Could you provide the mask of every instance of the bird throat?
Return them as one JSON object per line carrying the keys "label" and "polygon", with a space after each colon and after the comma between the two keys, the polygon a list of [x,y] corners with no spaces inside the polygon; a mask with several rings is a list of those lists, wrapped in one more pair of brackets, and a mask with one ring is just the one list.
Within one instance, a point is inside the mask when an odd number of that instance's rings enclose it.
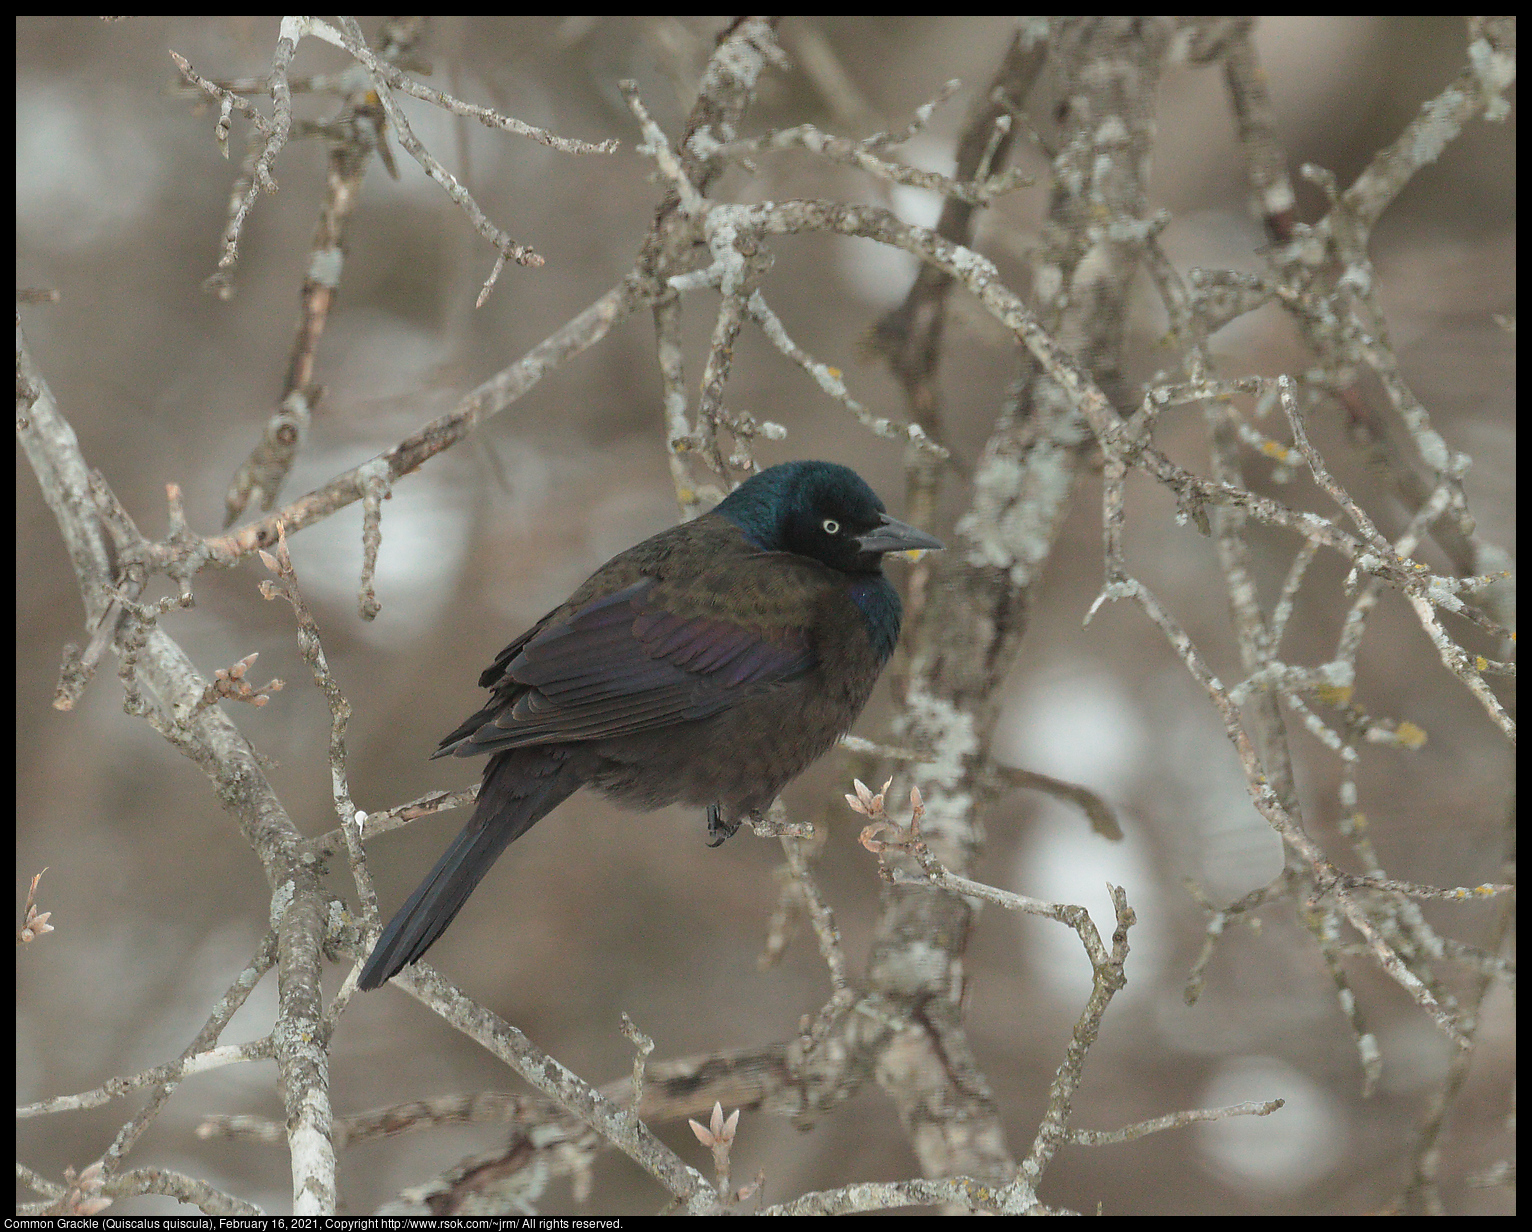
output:
{"label": "bird throat", "polygon": [[860,611],[868,629],[873,650],[880,664],[890,657],[898,638],[902,615],[902,606],[897,592],[887,577],[880,573],[855,578],[849,583],[848,592]]}

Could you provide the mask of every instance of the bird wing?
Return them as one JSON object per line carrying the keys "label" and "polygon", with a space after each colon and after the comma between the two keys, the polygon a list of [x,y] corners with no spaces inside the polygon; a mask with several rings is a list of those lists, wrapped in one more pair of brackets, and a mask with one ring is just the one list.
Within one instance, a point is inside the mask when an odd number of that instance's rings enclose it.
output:
{"label": "bird wing", "polygon": [[757,624],[708,611],[686,612],[684,604],[667,603],[663,585],[651,577],[586,603],[570,614],[539,624],[505,649],[480,681],[495,691],[490,703],[444,740],[439,752],[465,756],[527,745],[608,738],[709,717],[768,686],[801,676],[818,662],[806,629],[767,621]]}

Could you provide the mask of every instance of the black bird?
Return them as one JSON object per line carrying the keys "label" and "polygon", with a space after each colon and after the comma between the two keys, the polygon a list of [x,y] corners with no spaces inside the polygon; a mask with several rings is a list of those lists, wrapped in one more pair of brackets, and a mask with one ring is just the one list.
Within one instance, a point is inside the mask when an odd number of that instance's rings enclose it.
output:
{"label": "black bird", "polygon": [[473,816],[436,865],[382,932],[358,980],[361,989],[373,989],[422,956],[447,927],[504,848],[575,791],[587,784],[634,808],[649,810],[681,801],[706,807],[711,846],[732,835],[745,817],[767,808],[785,784],[827,751],[860,713],[899,636],[902,604],[880,565],[885,552],[942,547],[938,540],[885,514],[883,502],[853,470],[829,462],[797,461],[774,466],[751,477],[706,515],[660,532],[602,565],[567,601],[502,650],[478,681],[491,700],[444,739],[434,756],[490,754]]}

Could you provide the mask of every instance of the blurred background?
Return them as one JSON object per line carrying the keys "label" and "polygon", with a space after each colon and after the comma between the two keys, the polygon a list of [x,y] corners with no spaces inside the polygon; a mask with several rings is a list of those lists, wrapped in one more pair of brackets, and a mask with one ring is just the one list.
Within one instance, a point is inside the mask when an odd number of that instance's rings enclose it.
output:
{"label": "blurred background", "polygon": [[[1056,800],[1016,791],[993,807],[979,878],[1036,897],[1082,902],[1109,928],[1105,882],[1124,885],[1138,917],[1127,976],[1088,1065],[1074,1124],[1099,1130],[1183,1109],[1283,1096],[1282,1113],[1057,1156],[1041,1188],[1044,1200],[1114,1214],[1371,1212],[1399,1193],[1426,1102],[1445,1074],[1450,1046],[1401,990],[1364,959],[1347,968],[1385,1064],[1370,1100],[1331,979],[1287,905],[1223,939],[1195,1008],[1181,999],[1204,919],[1181,880],[1225,903],[1272,879],[1280,844],[1252,807],[1220,723],[1159,634],[1127,603],[1081,622],[1101,583],[1099,481],[1078,492],[1005,695],[996,753],[1009,763],[1088,785],[1118,807],[1127,840],[1112,846]],[[325,171],[321,144],[294,140],[274,167],[282,192],[257,201],[228,303],[207,294],[246,128],[235,118],[232,163],[218,156],[211,113],[173,95],[172,49],[216,80],[268,71],[276,18],[17,19],[17,282],[63,296],[22,313],[29,344],[84,452],[148,535],[165,533],[165,483],[180,483],[194,530],[219,530],[225,490],[279,397]],[[417,133],[507,232],[547,257],[542,269],[507,268],[484,308],[472,308],[493,253],[393,141],[399,180],[370,167],[315,377],[329,389],[284,501],[387,449],[588,305],[629,270],[661,196],[615,83],[631,76],[666,132],[677,134],[721,19],[432,18],[425,41],[435,85],[569,137],[621,140],[616,155],[573,157],[403,100]],[[55,522],[17,453],[17,904],[35,871],[56,931],[17,955],[17,1099],[77,1092],[178,1056],[266,930],[268,895],[259,867],[198,769],[123,708],[110,660],[72,713],[51,708],[63,644],[83,641],[81,600]],[[350,698],[351,792],[370,811],[473,781],[478,767],[425,758],[478,701],[475,678],[496,652],[611,555],[675,521],[650,317],[642,311],[461,445],[401,482],[384,510],[376,621],[358,619],[359,506],[295,537],[291,551],[336,677]],[[582,793],[515,844],[430,956],[450,977],[592,1083],[631,1071],[621,1012],[656,1040],[656,1059],[786,1040],[831,991],[810,933],[772,971],[757,970],[781,849],[746,834],[712,852],[692,811],[636,816]],[[1384,215],[1371,247],[1403,372],[1451,447],[1474,457],[1467,490],[1481,536],[1515,553],[1514,341],[1490,317],[1514,309],[1514,123],[1473,123]],[[1450,887],[1500,879],[1513,756],[1477,702],[1442,668],[1405,603],[1386,595],[1359,658],[1358,704],[1427,730],[1423,749],[1366,748],[1357,781],[1376,845],[1391,875]],[[1256,34],[1291,171],[1314,162],[1347,184],[1466,63],[1460,18],[1265,19]],[[965,84],[903,156],[949,172],[957,130],[1011,35],[1002,18],[787,18],[780,39],[795,61],[827,43],[866,111],[851,129],[804,73],[766,73],[746,133],[807,121],[852,136],[901,125],[951,77]],[[969,1025],[1017,1154],[1025,1153],[1089,981],[1076,938],[1058,925],[986,910],[967,955]],[[304,833],[332,828],[324,703],[297,651],[290,609],[259,598],[260,563],[196,578],[197,606],[165,623],[205,674],[258,651],[254,682],[288,681],[266,708],[229,707]],[[1260,245],[1219,70],[1169,68],[1161,86],[1151,205],[1174,215],[1162,241],[1176,266],[1261,270]],[[904,416],[899,388],[864,346],[869,326],[908,291],[914,260],[862,240],[784,237],[764,293],[800,346],[838,368],[873,413]],[[492,1058],[396,989],[356,999],[334,1044],[332,1094],[337,1114],[454,1092],[525,1089]],[[765,1169],[768,1202],[848,1182],[913,1176],[917,1163],[886,1099],[872,1086],[810,1130],[746,1113],[733,1159],[739,1179]],[[269,1062],[186,1080],[132,1158],[196,1175],[277,1213],[291,1206],[285,1149],[194,1137],[210,1112],[283,1117]],[[869,435],[749,329],[726,396],[731,407],[788,427],[760,462],[821,456],[852,465],[902,512],[901,449]],[[1229,683],[1240,675],[1214,550],[1148,482],[1131,485],[1127,555]],[[1452,1213],[1508,1213],[1508,1191],[1468,1187],[1466,1177],[1507,1155],[1513,1009],[1499,990],[1486,1003],[1477,1058],[1438,1167]],[[957,466],[938,534],[968,505],[967,479],[1018,361],[1012,341],[955,295],[941,387]],[[834,753],[787,790],[789,808],[830,828],[819,874],[858,972],[880,885],[845,805],[850,763]],[[443,1130],[357,1146],[340,1157],[345,1210],[359,1214],[502,1136],[494,1126]],[[748,201],[810,196],[877,202],[928,225],[940,206],[930,193],[881,185],[799,151],[728,172],[715,195]],[[22,1161],[51,1177],[96,1159],[139,1102],[19,1122]],[[1047,160],[1022,141],[1014,158],[1040,178],[983,214],[975,243],[1025,295],[1028,250],[1047,205]],[[412,889],[464,818],[444,813],[372,842],[369,854],[386,916]],[[1226,375],[1301,371],[1310,361],[1285,316],[1268,307],[1213,339]],[[1291,663],[1328,659],[1344,607],[1338,558],[1320,556],[1285,643]],[[1309,825],[1337,855],[1336,757],[1297,729],[1293,749]],[[600,1163],[586,1213],[647,1212],[663,1205],[660,1189],[613,1152]],[[1171,365],[1163,312],[1141,278],[1126,347],[1130,383]],[[1387,535],[1404,520],[1331,421],[1310,431]],[[1257,585],[1270,605],[1297,544],[1256,530]],[[717,298],[687,299],[687,380],[694,398]],[[1422,905],[1446,934],[1479,944],[1495,906]],[[1200,420],[1186,410],[1158,438],[1176,460],[1205,470]],[[231,1043],[263,1035],[276,1009],[271,975],[223,1035]],[[1323,509],[1302,480],[1283,486],[1251,464],[1252,478],[1283,501]],[[344,57],[306,40],[294,72],[335,71]],[[886,737],[886,682],[856,730]],[[662,1133],[696,1167],[708,1164],[687,1128]],[[111,1213],[182,1211],[167,1199],[138,1198]],[[1299,181],[1301,219],[1318,219],[1323,199]],[[542,1210],[574,1211],[565,1181]],[[300,96],[299,115],[320,116],[331,104]],[[341,859],[330,884],[356,902]],[[1031,107],[1048,132],[1046,81]]]}

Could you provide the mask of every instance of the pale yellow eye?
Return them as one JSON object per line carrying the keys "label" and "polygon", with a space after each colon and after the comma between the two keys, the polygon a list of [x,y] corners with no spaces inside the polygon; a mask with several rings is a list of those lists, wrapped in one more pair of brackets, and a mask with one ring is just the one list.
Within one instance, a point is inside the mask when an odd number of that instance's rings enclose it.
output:
{"label": "pale yellow eye", "polygon": [[822,529],[828,534],[833,536],[839,533],[840,525],[836,520],[827,518],[822,523]]}

